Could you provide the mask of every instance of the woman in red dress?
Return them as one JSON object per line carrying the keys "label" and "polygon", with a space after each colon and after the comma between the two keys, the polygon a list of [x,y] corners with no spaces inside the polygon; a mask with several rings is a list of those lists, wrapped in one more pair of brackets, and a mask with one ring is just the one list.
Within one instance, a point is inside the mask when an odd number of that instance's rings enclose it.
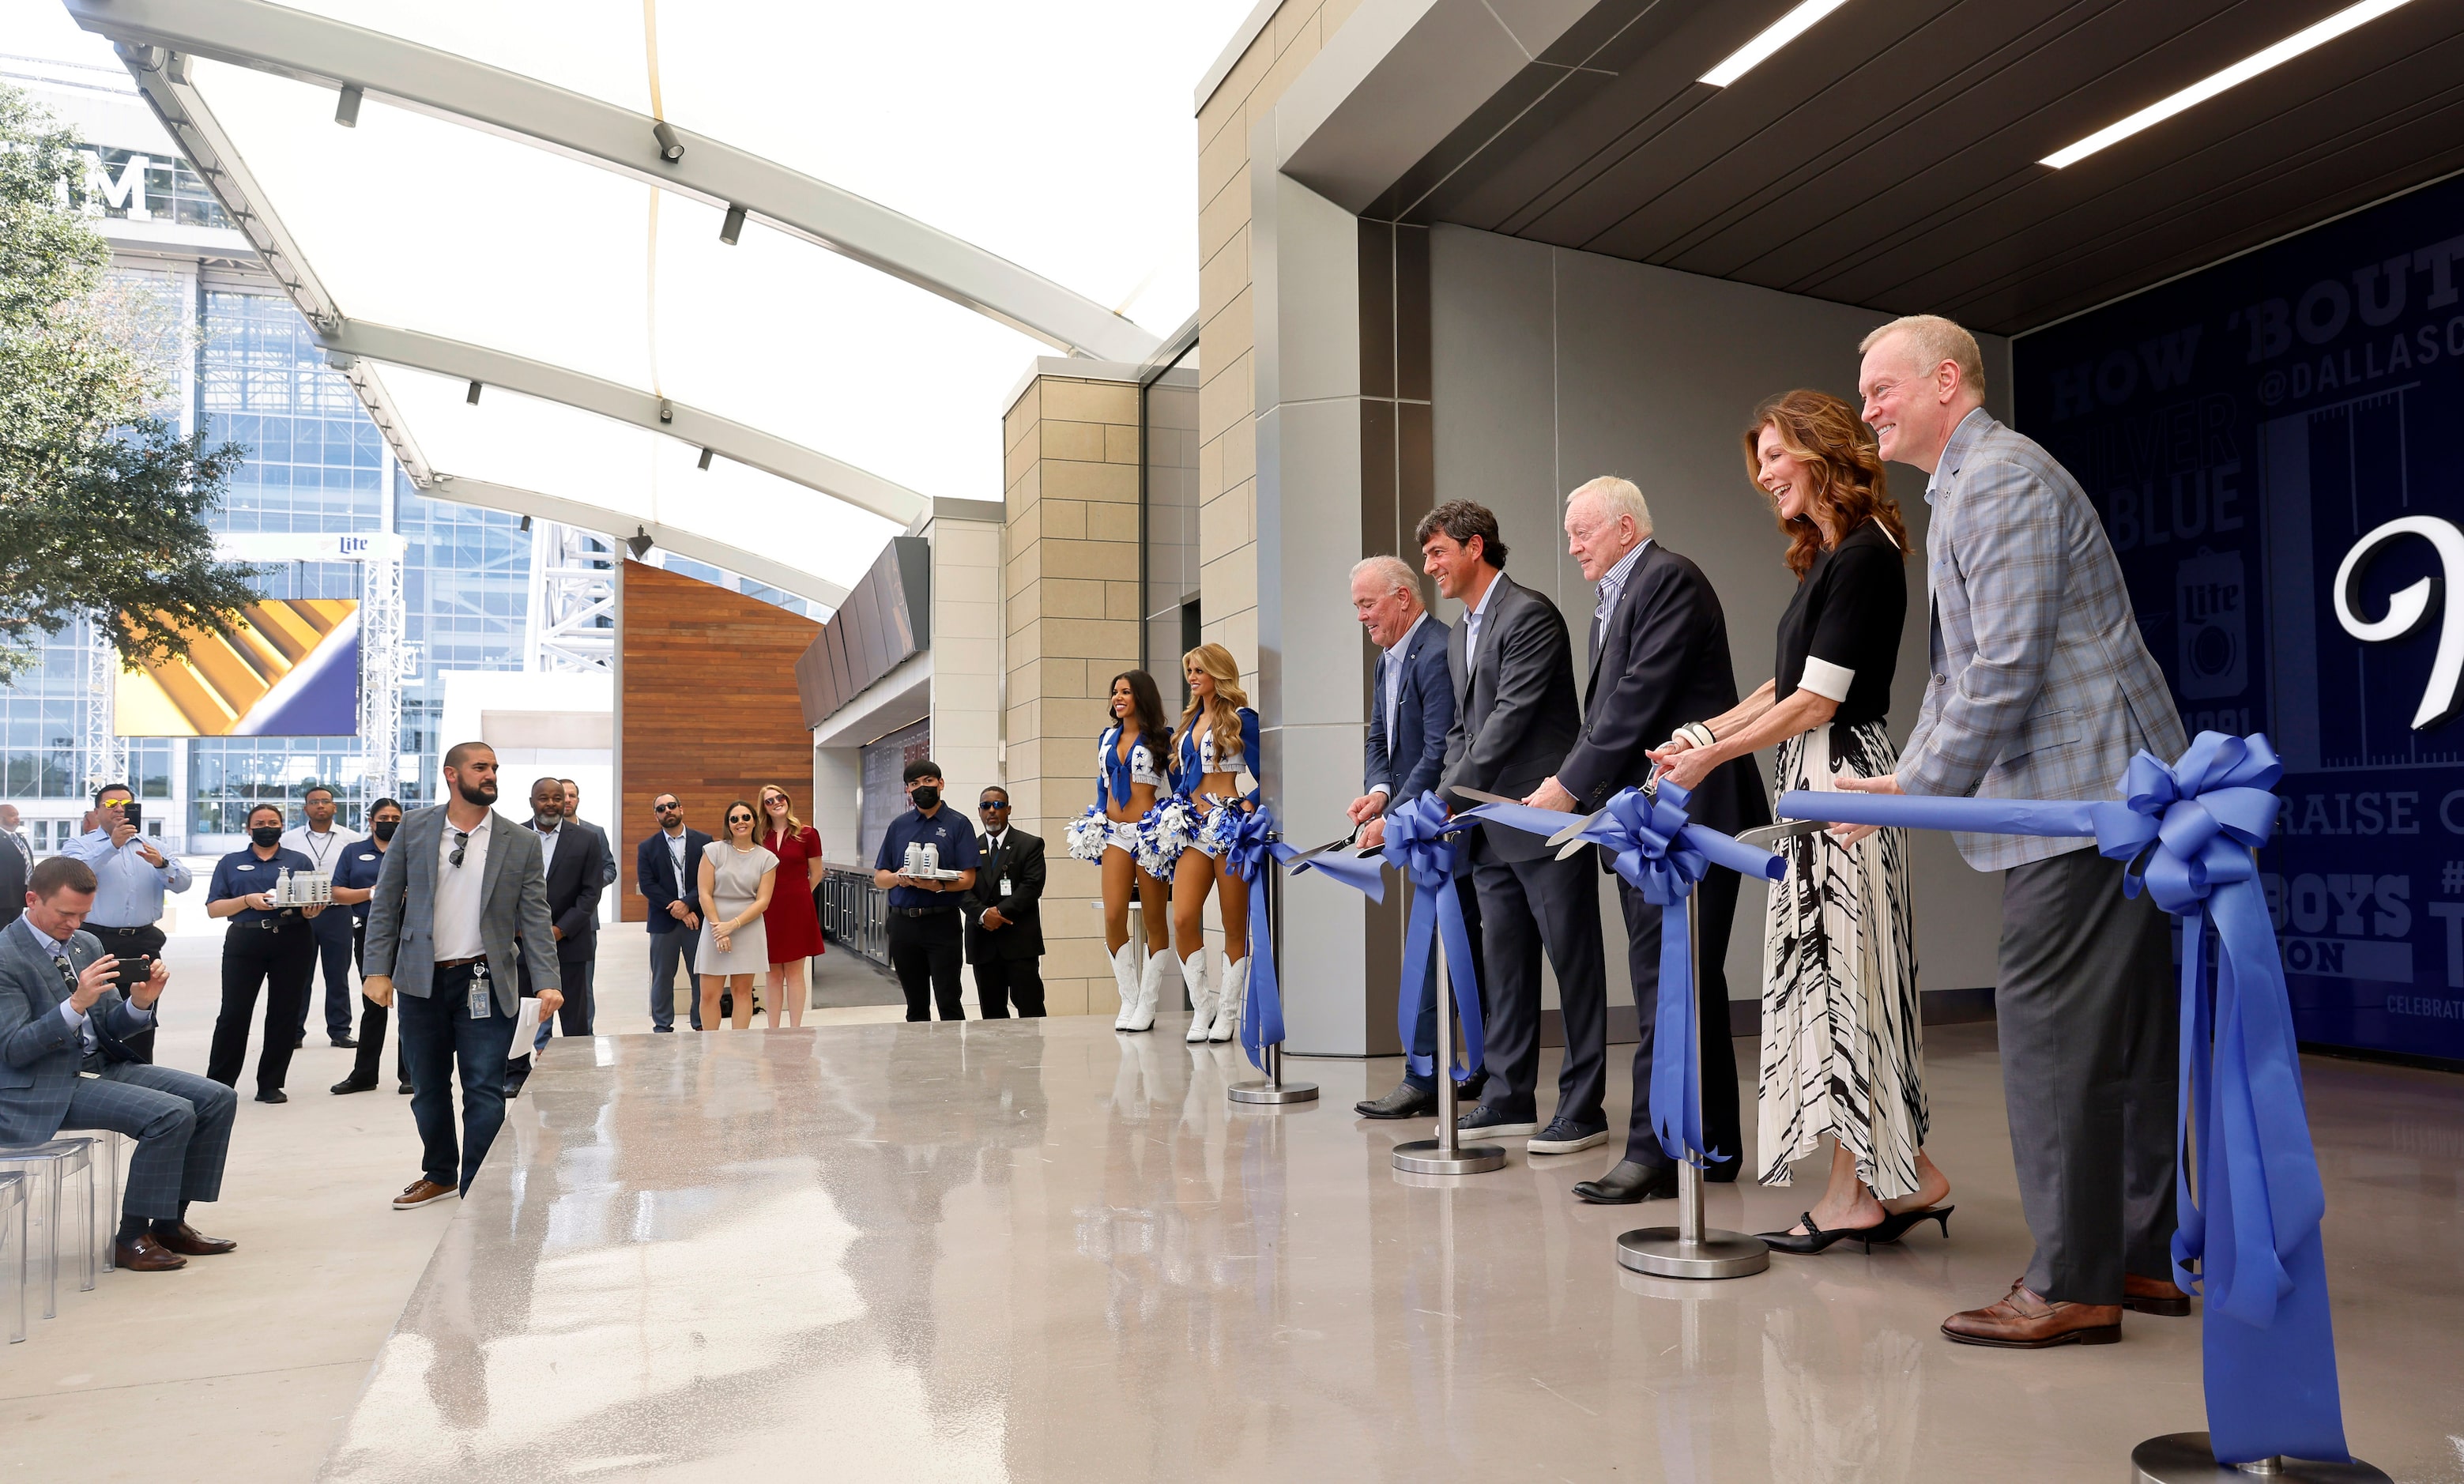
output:
{"label": "woman in red dress", "polygon": [[824,872],[823,847],[816,831],[796,817],[787,792],[774,785],[762,787],[758,796],[764,818],[763,846],[779,858],[779,887],[764,917],[771,963],[763,1004],[769,1030],[778,1028],[781,1006],[785,1006],[789,1027],[799,1029],[809,995],[806,984],[806,960],[825,951],[813,895]]}

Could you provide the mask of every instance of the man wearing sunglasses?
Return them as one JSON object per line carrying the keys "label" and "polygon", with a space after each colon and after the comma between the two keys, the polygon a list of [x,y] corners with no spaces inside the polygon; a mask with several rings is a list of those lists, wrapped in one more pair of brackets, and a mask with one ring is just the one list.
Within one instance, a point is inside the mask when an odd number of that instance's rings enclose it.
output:
{"label": "man wearing sunglasses", "polygon": [[658,828],[636,846],[636,884],[648,903],[650,975],[649,1002],[654,1033],[673,1033],[674,979],[680,959],[685,972],[692,1029],[702,1029],[694,957],[701,923],[697,906],[697,882],[702,854],[714,841],[706,833],[686,828],[680,798],[665,792],[652,800],[651,810]]}
{"label": "man wearing sunglasses", "polygon": [[[448,751],[443,763],[444,804],[413,811],[404,820],[381,867],[365,928],[363,994],[380,1006],[391,1006],[400,988],[399,1035],[413,1083],[412,1109],[423,1142],[423,1170],[393,1203],[396,1210],[414,1209],[467,1190],[503,1122],[508,1063],[516,1024],[518,964],[527,971],[544,1018],[562,1004],[562,983],[538,834],[495,814],[497,758],[485,743],[465,741]],[[462,1085],[461,1138],[457,1148],[451,1083],[457,1070]]]}
{"label": "man wearing sunglasses", "polygon": [[1005,790],[995,785],[981,791],[978,813],[983,833],[978,840],[979,863],[966,909],[966,957],[973,966],[982,1018],[1009,1018],[1013,1002],[1020,1017],[1044,1017],[1045,1006],[1039,961],[1045,950],[1038,907],[1045,881],[1045,840],[1010,826],[1011,801]]}

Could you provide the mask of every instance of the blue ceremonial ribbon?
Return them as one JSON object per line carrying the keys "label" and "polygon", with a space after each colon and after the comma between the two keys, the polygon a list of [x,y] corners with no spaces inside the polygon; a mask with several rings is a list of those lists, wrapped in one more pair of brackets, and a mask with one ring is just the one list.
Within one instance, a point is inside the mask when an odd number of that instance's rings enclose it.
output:
{"label": "blue ceremonial ribbon", "polygon": [[1285,1040],[1285,1029],[1266,902],[1266,862],[1294,853],[1274,840],[1272,814],[1263,806],[1251,811],[1238,811],[1221,858],[1232,876],[1248,884],[1247,955],[1250,965],[1240,1020],[1241,1042],[1251,1063],[1264,1071],[1263,1048]]}
{"label": "blue ceremonial ribbon", "polygon": [[[2120,802],[1932,797],[1798,791],[1782,795],[1781,817],[1989,833],[2095,838],[2100,854],[2125,862],[2124,894],[2145,891],[2181,924],[2181,1060],[2176,1148],[2192,1148],[2178,1164],[2174,1270],[2183,1288],[2206,1293],[2203,1327],[2207,1408],[2214,1457],[2230,1464],[2275,1456],[2346,1459],[2321,1230],[2325,1203],[2302,1096],[2295,1032],[2280,953],[2252,853],[2269,839],[2280,802],[2272,790],[2283,771],[2267,739],[2203,731],[2172,765],[2143,752],[2130,761]],[[2206,952],[2211,926],[2217,949],[2211,990]]]}
{"label": "blue ceremonial ribbon", "polygon": [[[1700,1164],[1732,1160],[1733,1152],[1707,1149],[1702,1125],[1695,976],[1685,901],[1713,864],[1776,882],[1786,873],[1779,857],[1690,820],[1685,808],[1691,795],[1683,786],[1663,780],[1653,794],[1630,787],[1614,797],[1576,838],[1604,847],[1617,873],[1661,911],[1661,944],[1650,1091],[1654,1131],[1668,1159]],[[1551,838],[1583,817],[1520,804],[1485,804],[1465,815]]]}
{"label": "blue ceremonial ribbon", "polygon": [[1443,952],[1458,1019],[1463,1029],[1462,1060],[1447,1070],[1458,1082],[1466,1080],[1483,1068],[1485,1032],[1476,964],[1453,877],[1462,826],[1450,821],[1435,793],[1424,793],[1387,814],[1383,852],[1414,887],[1397,1003],[1398,1029],[1411,1072],[1422,1076],[1432,1075],[1435,1058],[1411,1052],[1423,999],[1433,982],[1432,946]]}

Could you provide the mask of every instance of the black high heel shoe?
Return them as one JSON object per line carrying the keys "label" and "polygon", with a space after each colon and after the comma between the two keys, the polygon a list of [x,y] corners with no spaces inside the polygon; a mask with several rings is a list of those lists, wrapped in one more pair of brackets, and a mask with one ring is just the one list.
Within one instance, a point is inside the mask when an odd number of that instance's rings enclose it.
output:
{"label": "black high heel shoe", "polygon": [[1815,1255],[1839,1241],[1858,1240],[1869,1254],[1875,1241],[1887,1239],[1879,1234],[1891,1224],[1888,1215],[1881,1226],[1838,1231],[1826,1231],[1816,1224],[1809,1212],[1800,1213],[1800,1221],[1807,1231],[1802,1235],[1782,1232],[1757,1233],[1758,1238],[1773,1251],[1796,1255]]}
{"label": "black high heel shoe", "polygon": [[1947,1218],[1956,1206],[1942,1206],[1887,1213],[1884,1221],[1872,1231],[1872,1241],[1878,1243],[1896,1242],[1916,1226],[1928,1219],[1938,1221],[1942,1236],[1947,1238]]}

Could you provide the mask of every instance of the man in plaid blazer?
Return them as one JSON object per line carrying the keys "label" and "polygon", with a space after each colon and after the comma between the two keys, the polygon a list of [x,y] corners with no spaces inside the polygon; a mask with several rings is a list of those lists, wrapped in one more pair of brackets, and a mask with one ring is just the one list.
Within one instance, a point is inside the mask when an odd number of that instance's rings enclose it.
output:
{"label": "man in plaid blazer", "polygon": [[187,1256],[228,1254],[236,1243],[201,1235],[186,1222],[189,1202],[218,1198],[237,1100],[231,1089],[201,1077],[142,1061],[125,1042],[153,1026],[155,1007],[168,981],[160,958],[124,996],[117,987],[121,967],[81,926],[99,884],[90,865],[59,855],[40,862],[31,874],[24,914],[0,931],[0,1146],[47,1143],[64,1129],[107,1129],[135,1138],[114,1258],[120,1268],[149,1273],[184,1267]]}
{"label": "man in plaid blazer", "polygon": [[[1914,316],[1881,327],[1864,339],[1859,389],[1883,457],[1927,470],[1930,674],[1921,712],[1894,776],[1839,782],[1859,791],[1996,797],[2112,798],[2131,757],[2143,749],[2171,760],[2187,743],[2166,682],[2144,644],[2111,545],[2085,492],[2049,453],[1983,411],[1983,365],[1973,337],[1947,318]],[[2092,840],[1960,834],[1955,842],[1973,868],[2007,871],[1995,1003],[2006,1098],[2022,1205],[2037,1247],[2025,1275],[2001,1302],[1950,1317],[1943,1331],[1960,1342],[2028,1348],[2119,1340],[2123,1309],[2187,1316],[2189,1299],[2170,1281],[2176,1033],[2168,928],[2150,898],[2124,899],[2121,864],[2095,852]]]}

